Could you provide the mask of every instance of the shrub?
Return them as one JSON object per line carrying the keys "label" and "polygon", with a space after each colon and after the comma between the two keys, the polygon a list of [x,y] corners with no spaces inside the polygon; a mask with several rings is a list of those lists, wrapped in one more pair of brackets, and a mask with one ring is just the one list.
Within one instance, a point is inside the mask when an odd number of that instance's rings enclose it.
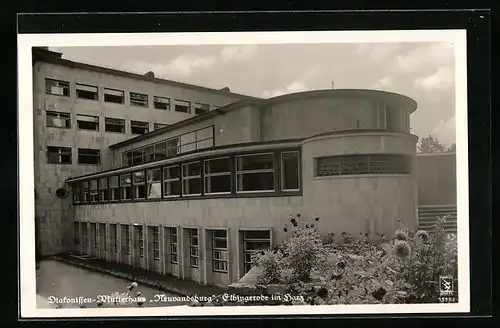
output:
{"label": "shrub", "polygon": [[281,271],[283,267],[283,253],[278,250],[266,250],[261,253],[257,253],[253,255],[253,263],[263,269],[263,276],[259,278],[259,283],[263,284],[270,283],[275,283],[281,281]]}

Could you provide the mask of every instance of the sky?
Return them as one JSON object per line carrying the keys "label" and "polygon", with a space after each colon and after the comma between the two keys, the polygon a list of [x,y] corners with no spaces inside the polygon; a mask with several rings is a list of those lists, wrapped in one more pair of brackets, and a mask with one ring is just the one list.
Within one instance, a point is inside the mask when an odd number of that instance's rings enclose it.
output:
{"label": "sky", "polygon": [[80,47],[50,48],[63,54],[63,58],[144,74],[148,71],[153,71],[157,77],[215,88],[229,87],[233,92],[264,98],[301,91],[332,88],[332,82],[335,89],[374,89],[400,93],[417,100],[418,108],[411,116],[412,133],[422,137],[432,135],[448,146],[455,142],[455,94],[454,49],[451,43],[440,42],[392,43],[350,43],[241,45],[153,46]]}

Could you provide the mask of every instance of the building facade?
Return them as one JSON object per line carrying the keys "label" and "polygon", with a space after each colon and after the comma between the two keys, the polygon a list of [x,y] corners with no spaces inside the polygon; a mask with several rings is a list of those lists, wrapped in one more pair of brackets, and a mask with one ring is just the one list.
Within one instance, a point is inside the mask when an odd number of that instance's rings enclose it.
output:
{"label": "building facade", "polygon": [[109,145],[110,166],[107,170],[73,176],[65,181],[73,197],[64,200],[69,208],[67,221],[73,224],[74,250],[102,258],[210,285],[226,285],[241,278],[251,267],[251,254],[279,243],[290,234],[283,229],[291,214],[309,218],[320,218],[319,227],[322,233],[391,234],[397,227],[397,218],[402,216],[410,227],[416,228],[418,207],[416,159],[416,137],[410,133],[410,114],[416,110],[416,102],[408,97],[392,93],[369,90],[318,90],[286,95],[269,99],[245,99],[184,120],[167,127]]}

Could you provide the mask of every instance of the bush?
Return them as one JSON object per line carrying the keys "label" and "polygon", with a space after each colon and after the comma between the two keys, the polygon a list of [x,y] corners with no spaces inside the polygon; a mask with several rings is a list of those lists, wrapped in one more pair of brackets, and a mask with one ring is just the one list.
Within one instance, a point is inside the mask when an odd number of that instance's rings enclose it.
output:
{"label": "bush", "polygon": [[283,265],[283,253],[278,250],[266,250],[261,253],[257,253],[253,255],[253,263],[263,269],[263,276],[259,278],[259,283],[264,284],[280,282],[281,280],[281,273]]}

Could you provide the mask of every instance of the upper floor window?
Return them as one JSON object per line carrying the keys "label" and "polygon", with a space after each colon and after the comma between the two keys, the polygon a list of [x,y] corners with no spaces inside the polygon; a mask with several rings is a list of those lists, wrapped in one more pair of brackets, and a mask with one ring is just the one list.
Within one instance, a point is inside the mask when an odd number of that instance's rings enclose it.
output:
{"label": "upper floor window", "polygon": [[47,127],[69,128],[71,128],[71,114],[69,113],[57,112],[51,111],[47,111],[46,114],[46,123]]}
{"label": "upper floor window", "polygon": [[178,112],[186,113],[190,113],[190,106],[191,106],[190,102],[181,100],[175,100],[174,110]]}
{"label": "upper floor window", "polygon": [[125,121],[124,119],[110,118],[105,118],[105,131],[108,132],[125,133]]}
{"label": "upper floor window", "polygon": [[120,180],[121,200],[131,200],[132,198],[132,192],[131,179],[131,175],[132,174],[128,173],[120,176]]}
{"label": "upper floor window", "polygon": [[171,99],[162,97],[155,96],[153,97],[154,107],[155,109],[168,110],[170,110],[170,100]]}
{"label": "upper floor window", "polygon": [[193,163],[183,164],[182,167],[182,195],[201,195],[201,166],[200,162],[191,162]]}
{"label": "upper floor window", "polygon": [[95,180],[90,180],[89,188],[90,196],[90,202],[94,203],[98,202],[98,180],[94,179]]}
{"label": "upper floor window", "polygon": [[168,126],[168,124],[154,123],[154,130],[157,130]]}
{"label": "upper floor window", "polygon": [[162,169],[158,168],[156,169],[148,170],[147,173],[147,198],[150,199],[157,198],[161,198],[161,170]]}
{"label": "upper floor window", "polygon": [[131,133],[134,134],[144,134],[149,132],[149,124],[148,122],[136,121],[131,121]]}
{"label": "upper floor window", "polygon": [[334,156],[319,158],[316,159],[316,169],[315,176],[331,176],[340,175],[363,174],[411,174],[411,161],[410,157],[406,155],[384,154],[374,154],[372,155],[356,155]]}
{"label": "upper floor window", "polygon": [[273,191],[275,190],[274,179],[274,173],[275,169],[274,160],[274,154],[266,154],[246,155],[236,156],[236,168],[237,192],[256,192]]}
{"label": "upper floor window", "polygon": [[85,115],[81,114],[77,114],[77,125],[78,129],[82,130],[86,130],[99,131],[99,117],[97,116]]}
{"label": "upper floor window", "polygon": [[163,169],[163,173],[164,189],[163,188],[164,197],[180,197],[180,172],[179,165],[174,165],[172,166],[166,167]]}
{"label": "upper floor window", "polygon": [[281,153],[281,155],[282,189],[284,191],[298,191],[300,187],[299,184],[299,151],[292,151],[290,152],[285,152]]}
{"label": "upper floor window", "polygon": [[99,198],[101,202],[105,202],[109,200],[109,199],[108,178],[106,177],[99,179]]}
{"label": "upper floor window", "polygon": [[72,162],[72,157],[71,148],[69,147],[60,147],[48,146],[47,149],[47,159],[48,163],[55,164],[71,164]]}
{"label": "upper floor window", "polygon": [[207,160],[204,161],[204,167],[205,171],[204,175],[205,179],[205,194],[211,194],[230,193],[232,189],[231,186],[231,160],[228,156],[224,158],[219,158]]}
{"label": "upper floor window", "polygon": [[106,88],[104,88],[104,101],[107,102],[119,104],[124,104],[124,91]]}
{"label": "upper floor window", "polygon": [[98,149],[85,149],[79,148],[78,151],[78,164],[86,164],[99,165],[100,163],[100,150]]}
{"label": "upper floor window", "polygon": [[119,181],[119,177],[115,175],[116,176],[110,176],[108,181],[109,185],[109,197],[110,201],[118,201],[120,198],[120,192]]}
{"label": "upper floor window", "polygon": [[76,83],[76,96],[77,98],[93,100],[98,100],[98,88],[97,86],[93,86]]}
{"label": "upper floor window", "polygon": [[141,107],[148,107],[148,95],[144,94],[137,93],[133,92],[130,92],[130,102],[132,106]]}
{"label": "upper floor window", "polygon": [[53,95],[63,96],[68,97],[70,96],[70,86],[69,82],[65,81],[50,79],[46,78],[45,81],[46,90],[46,94]]}
{"label": "upper floor window", "polygon": [[207,104],[199,103],[195,103],[194,106],[195,110],[195,114],[197,115],[207,113],[209,110],[209,105]]}
{"label": "upper floor window", "polygon": [[144,199],[146,194],[145,178],[144,174],[145,175],[144,171],[140,171],[138,172],[134,172],[133,175],[133,198],[136,199]]}

